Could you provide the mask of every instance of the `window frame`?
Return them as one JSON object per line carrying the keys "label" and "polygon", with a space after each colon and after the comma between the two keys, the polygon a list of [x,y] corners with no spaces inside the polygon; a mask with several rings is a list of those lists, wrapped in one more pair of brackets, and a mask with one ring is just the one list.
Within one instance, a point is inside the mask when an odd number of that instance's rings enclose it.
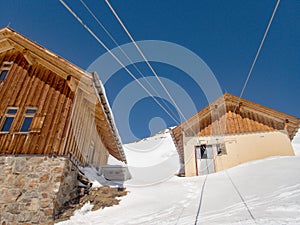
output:
{"label": "window frame", "polygon": [[218,144],[201,144],[199,145],[195,145],[195,155],[196,159],[206,160],[207,159],[214,159],[215,157],[215,155],[219,155],[218,152]]}
{"label": "window frame", "polygon": [[[0,82],[4,82],[9,74],[9,72],[13,64],[13,62],[11,61],[6,61],[2,62],[0,69]],[[6,75],[5,75],[4,79],[1,79],[2,73],[3,71],[7,71]]]}
{"label": "window frame", "polygon": [[[33,123],[33,120],[37,112],[37,108],[35,107],[26,107],[24,112],[22,116],[23,119],[22,120],[21,127],[20,125],[19,133],[27,133],[31,132],[31,127]],[[29,126],[27,130],[23,131],[22,130],[24,123],[27,118],[31,118],[31,120]],[[27,113],[27,110],[33,110],[36,112],[32,113]]]}
{"label": "window frame", "polygon": [[227,151],[225,143],[221,143],[216,145],[217,147],[217,152],[218,156],[225,155],[227,155]]}
{"label": "window frame", "polygon": [[[0,133],[10,133],[11,129],[12,128],[18,113],[19,109],[18,107],[7,107],[5,114],[4,114],[2,119],[1,120],[0,129]],[[7,118],[13,118],[13,121],[12,121],[8,131],[4,131],[3,129]],[[9,113],[9,110],[16,110],[16,113],[15,114]]]}
{"label": "window frame", "polygon": [[[0,81],[3,81],[1,82],[5,81],[6,78],[9,72],[9,70],[7,69],[1,69],[0,74]],[[3,72],[7,72],[6,73],[2,79],[3,73]]]}

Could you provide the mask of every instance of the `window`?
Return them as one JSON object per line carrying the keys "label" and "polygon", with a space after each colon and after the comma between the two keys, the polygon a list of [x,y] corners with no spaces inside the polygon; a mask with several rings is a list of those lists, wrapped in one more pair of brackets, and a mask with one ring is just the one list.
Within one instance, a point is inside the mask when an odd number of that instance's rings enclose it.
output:
{"label": "window", "polygon": [[18,109],[16,108],[8,108],[4,117],[3,121],[1,125],[1,132],[9,132],[12,126],[14,120],[16,116]]}
{"label": "window", "polygon": [[10,69],[12,65],[12,62],[3,62],[0,69],[0,81],[4,81],[5,80]]}
{"label": "window", "polygon": [[207,146],[205,145],[200,145],[201,157],[203,159],[207,159]]}
{"label": "window", "polygon": [[218,144],[216,145],[217,149],[217,154],[220,155],[227,154],[226,147],[225,148],[225,143],[221,143],[223,144]]}
{"label": "window", "polygon": [[2,70],[0,76],[0,81],[4,81],[7,75],[9,70]]}
{"label": "window", "polygon": [[36,112],[36,109],[34,108],[27,108],[24,115],[24,119],[21,127],[20,132],[29,132],[30,127],[34,116]]}
{"label": "window", "polygon": [[217,154],[220,155],[222,154],[222,150],[220,144],[217,144],[216,146],[217,150]]}
{"label": "window", "polygon": [[196,157],[199,159],[207,159],[207,148],[205,144],[198,146],[196,146],[196,155],[197,153]]}
{"label": "window", "polygon": [[196,146],[196,155],[197,159],[213,159],[214,157],[213,147],[214,146],[210,145],[203,144],[199,146]]}

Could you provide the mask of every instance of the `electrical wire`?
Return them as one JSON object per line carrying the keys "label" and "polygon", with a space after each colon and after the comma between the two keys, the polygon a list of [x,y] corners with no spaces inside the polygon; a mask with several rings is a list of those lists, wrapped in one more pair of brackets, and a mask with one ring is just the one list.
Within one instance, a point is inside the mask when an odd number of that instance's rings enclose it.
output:
{"label": "electrical wire", "polygon": [[82,20],[63,0],[59,0],[64,7],[68,10],[83,27],[96,39],[98,43],[100,43],[103,48],[107,51],[109,52],[109,53],[122,67],[145,91],[168,115],[177,123],[179,123],[162,105],[149,91],[131,72],[119,59],[97,36]]}
{"label": "electrical wire", "polygon": [[[108,36],[114,43],[117,47],[122,53],[130,62],[137,71],[146,82],[156,95],[160,97],[159,93],[145,77],[145,76],[131,59],[128,55],[118,43],[115,39],[102,23],[99,20],[94,13],[88,6],[84,1],[85,0],[80,0],[81,3],[90,14],[95,20],[97,23],[104,31]],[[163,102],[166,107],[168,108],[169,112],[173,112],[172,111],[168,104],[167,104]]]}
{"label": "electrical wire", "polygon": [[251,75],[254,67],[258,58],[263,45],[266,37],[268,33],[270,27],[272,23],[273,19],[275,15],[280,2],[280,0],[278,0],[274,9],[271,17],[268,24],[264,34],[261,42],[257,51],[254,59],[244,84],[240,94],[238,100],[234,109],[234,113],[235,113],[237,109],[240,102],[242,96],[245,90]]}
{"label": "electrical wire", "polygon": [[[117,62],[132,76],[134,80],[136,80],[141,87],[146,91],[148,95],[150,95],[161,108],[176,122],[179,123],[165,108],[161,105],[149,91],[146,87],[143,86],[143,85],[125,66],[110,50],[98,37],[80,18],[63,0],[59,0],[65,7],[81,24],[105,49],[106,50],[110,53]],[[127,58],[132,63],[133,63],[129,57],[124,50],[120,47],[116,41],[105,27],[98,19],[95,15],[86,4],[85,4],[83,0],[79,0],[83,5],[89,12],[101,27],[116,45],[120,48],[122,52]],[[170,98],[174,103],[176,105],[177,109],[185,119],[188,124],[186,125],[189,125],[189,123],[167,90],[151,66],[143,53],[127,30],[126,28],[125,28],[132,40],[132,41],[140,52],[144,59],[148,63],[155,75],[158,79],[163,87]],[[198,136],[192,128],[191,129],[195,136]],[[143,77],[143,74],[136,68],[140,73]],[[151,84],[150,86],[153,88]],[[117,18],[119,18],[118,15]]]}
{"label": "electrical wire", "polygon": [[151,65],[141,49],[140,48],[122,21],[114,9],[111,5],[108,0],[105,0],[105,1],[112,12],[117,19],[120,24],[125,31],[128,36],[138,51],[141,55],[148,66],[164,90],[182,117],[182,119],[183,117],[186,121],[187,119],[182,112],[167,89],[163,83],[160,79],[156,72]]}

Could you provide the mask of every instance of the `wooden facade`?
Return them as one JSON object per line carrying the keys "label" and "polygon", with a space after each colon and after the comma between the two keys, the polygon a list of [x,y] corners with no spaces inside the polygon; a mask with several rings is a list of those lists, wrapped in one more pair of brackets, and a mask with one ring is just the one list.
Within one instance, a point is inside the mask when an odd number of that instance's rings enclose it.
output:
{"label": "wooden facade", "polygon": [[286,131],[291,141],[299,128],[300,120],[295,117],[243,99],[238,100],[238,97],[227,93],[218,99],[178,126],[172,129],[173,138],[182,162],[184,162],[184,151],[183,136],[188,137],[192,137],[197,136],[201,137],[214,136],[224,136],[234,134],[242,134],[260,132],[264,132],[280,130]]}
{"label": "wooden facade", "polygon": [[21,155],[26,154],[35,155],[68,156],[76,163],[84,165],[91,164],[95,166],[105,165],[109,153],[118,159],[126,162],[119,136],[115,126],[105,94],[96,74],[91,74],[84,71],[7,27],[0,31],[0,70],[1,74],[0,85],[0,155]]}

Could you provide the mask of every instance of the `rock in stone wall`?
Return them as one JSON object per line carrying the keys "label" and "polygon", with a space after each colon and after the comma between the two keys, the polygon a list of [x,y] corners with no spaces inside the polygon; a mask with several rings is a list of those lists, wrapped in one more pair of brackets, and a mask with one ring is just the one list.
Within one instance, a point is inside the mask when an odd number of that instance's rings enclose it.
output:
{"label": "rock in stone wall", "polygon": [[46,156],[0,156],[0,225],[17,224],[53,224],[54,216],[63,205],[67,201],[76,197],[77,191],[77,177],[78,171],[68,158],[60,157],[51,158]]}

